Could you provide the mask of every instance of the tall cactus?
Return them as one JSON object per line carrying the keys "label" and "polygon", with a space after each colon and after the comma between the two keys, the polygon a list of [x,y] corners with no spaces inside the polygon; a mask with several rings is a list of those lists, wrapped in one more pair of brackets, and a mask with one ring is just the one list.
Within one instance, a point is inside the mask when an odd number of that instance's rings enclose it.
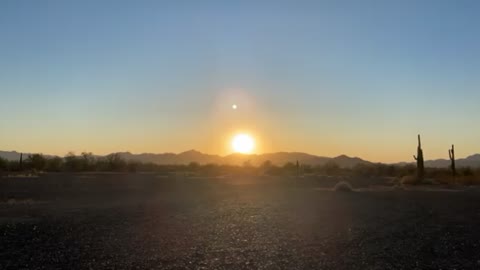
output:
{"label": "tall cactus", "polygon": [[21,153],[19,163],[20,170],[23,170],[23,153]]}
{"label": "tall cactus", "polygon": [[452,176],[454,177],[456,176],[455,159],[454,146],[452,143],[452,148],[447,152],[449,152],[449,156],[451,163]]}
{"label": "tall cactus", "polygon": [[418,141],[417,152],[417,156],[413,156],[414,158],[417,162],[417,180],[421,181],[422,179],[423,181],[424,173],[424,162],[423,151],[421,147],[421,143],[420,134],[418,134]]}

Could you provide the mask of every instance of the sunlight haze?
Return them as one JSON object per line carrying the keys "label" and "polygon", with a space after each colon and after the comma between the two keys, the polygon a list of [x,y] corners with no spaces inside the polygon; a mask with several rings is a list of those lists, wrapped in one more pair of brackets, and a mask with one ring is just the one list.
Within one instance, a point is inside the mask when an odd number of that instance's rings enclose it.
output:
{"label": "sunlight haze", "polygon": [[[0,1],[0,115],[0,149],[63,155],[70,151],[88,151],[100,154],[122,151],[137,153],[181,152],[192,149],[211,154],[227,155],[235,151],[259,153],[292,151],[332,157],[343,154],[381,162],[413,161],[417,142],[417,134],[421,134],[426,159],[447,158],[450,145],[455,144],[458,158],[480,152],[480,127],[477,122],[480,111],[479,1],[236,1],[189,1],[189,5],[175,1]],[[256,147],[232,149],[232,137],[241,132],[251,134]]]}

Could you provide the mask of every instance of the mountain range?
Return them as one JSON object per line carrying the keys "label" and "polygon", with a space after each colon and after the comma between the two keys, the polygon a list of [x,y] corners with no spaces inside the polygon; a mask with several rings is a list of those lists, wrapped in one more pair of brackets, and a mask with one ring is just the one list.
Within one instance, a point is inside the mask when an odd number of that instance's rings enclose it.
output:
{"label": "mountain range", "polygon": [[[220,164],[241,165],[247,162],[255,166],[259,165],[266,161],[270,161],[274,165],[282,165],[288,162],[299,162],[302,164],[319,165],[323,165],[329,161],[333,161],[341,167],[346,168],[352,167],[358,164],[373,164],[373,163],[357,157],[350,157],[345,155],[341,155],[336,157],[327,157],[319,156],[298,152],[282,152],[246,155],[236,153],[224,156],[217,155],[205,154],[195,150],[190,150],[178,154],[172,153],[163,153],[159,154],[151,153],[133,154],[129,152],[118,152],[119,155],[126,160],[138,161],[147,163],[148,162],[159,164],[187,164],[191,162],[196,162],[200,164],[206,164],[211,163]],[[456,167],[480,167],[480,154],[475,154],[464,158],[456,159]],[[425,167],[442,168],[447,168],[450,164],[450,160],[444,159],[438,159],[434,160],[425,160]],[[20,157],[20,153],[15,151],[0,151],[0,157],[9,160],[18,160]],[[405,162],[395,163],[397,165],[415,164],[413,162],[409,163]],[[28,153],[24,153],[24,157],[28,156]]]}

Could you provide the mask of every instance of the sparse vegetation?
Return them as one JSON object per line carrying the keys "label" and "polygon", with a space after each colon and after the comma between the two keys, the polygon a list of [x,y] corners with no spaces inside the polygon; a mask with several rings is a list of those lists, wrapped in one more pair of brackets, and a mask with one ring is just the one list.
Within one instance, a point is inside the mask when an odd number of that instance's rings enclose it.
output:
{"label": "sparse vegetation", "polygon": [[334,191],[345,192],[352,192],[353,190],[352,185],[351,187],[350,183],[344,181],[340,181],[335,185],[333,189]]}
{"label": "sparse vegetation", "polygon": [[6,171],[8,168],[8,160],[5,159],[0,157],[0,171]]}
{"label": "sparse vegetation", "polygon": [[[79,155],[69,152],[65,157],[47,156],[40,154],[31,154],[20,164],[19,160],[8,160],[0,158],[0,171],[22,173],[55,172],[127,172],[131,173],[140,172],[154,172],[163,175],[181,174],[187,176],[215,177],[229,175],[242,175],[287,176],[294,177],[301,175],[345,176],[370,177],[389,177],[396,179],[396,183],[411,184],[422,184],[427,182],[418,180],[418,171],[414,164],[396,165],[359,163],[351,168],[341,167],[332,160],[322,165],[297,164],[295,159],[280,166],[267,160],[258,166],[253,166],[249,161],[240,166],[220,164],[200,164],[194,161],[188,164],[166,165],[139,162],[134,160],[125,160],[120,154],[116,153],[103,157],[94,156],[92,153],[84,152]],[[423,179],[432,179],[441,184],[458,183],[468,185],[480,184],[480,170],[467,167],[456,168],[456,174],[453,178],[450,168],[423,168]]]}

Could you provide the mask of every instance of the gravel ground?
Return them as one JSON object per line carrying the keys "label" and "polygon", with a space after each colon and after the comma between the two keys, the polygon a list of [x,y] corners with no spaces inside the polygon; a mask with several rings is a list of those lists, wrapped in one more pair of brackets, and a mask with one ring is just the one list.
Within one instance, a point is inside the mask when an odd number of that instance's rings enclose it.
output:
{"label": "gravel ground", "polygon": [[[379,188],[359,189],[354,192],[337,192],[330,189],[339,179],[321,178],[297,179],[256,178],[248,177],[229,179],[181,179],[159,178],[153,175],[51,175],[33,179],[0,179],[0,269],[480,269],[480,192],[473,189],[465,191],[425,189],[409,190]],[[365,180],[347,179],[357,189]]]}

